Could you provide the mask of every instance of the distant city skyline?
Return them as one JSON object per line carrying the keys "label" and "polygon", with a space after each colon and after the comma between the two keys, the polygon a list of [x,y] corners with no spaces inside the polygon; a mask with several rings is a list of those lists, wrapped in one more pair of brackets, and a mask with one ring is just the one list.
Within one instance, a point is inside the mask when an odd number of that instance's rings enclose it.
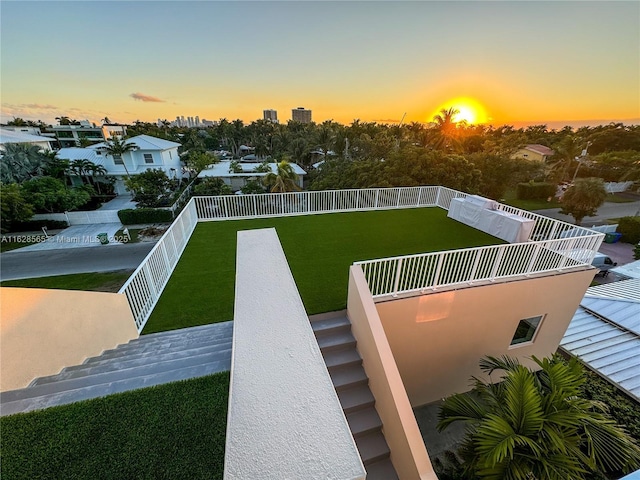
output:
{"label": "distant city skyline", "polygon": [[[443,107],[455,106],[475,122],[502,125],[546,124],[551,128],[619,122],[640,124],[640,2],[554,2],[530,1],[494,2],[299,2],[131,1],[20,2],[3,0],[0,22],[2,62],[0,120],[3,124],[17,117],[54,123],[59,115],[98,123],[106,117],[115,122],[174,120],[187,115],[212,121],[241,119],[246,123],[262,118],[265,107],[281,112],[284,123],[299,104],[312,111],[314,123],[333,120],[347,125],[356,119],[386,123],[428,122]],[[180,42],[189,37],[198,42]]]}

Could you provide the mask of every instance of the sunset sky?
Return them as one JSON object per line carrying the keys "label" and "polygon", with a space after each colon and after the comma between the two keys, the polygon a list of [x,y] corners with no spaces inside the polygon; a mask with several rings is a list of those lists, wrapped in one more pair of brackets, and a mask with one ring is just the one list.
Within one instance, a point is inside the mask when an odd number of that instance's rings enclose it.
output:
{"label": "sunset sky", "polygon": [[291,109],[301,106],[313,110],[313,120],[399,122],[405,112],[405,122],[424,122],[453,100],[464,98],[479,120],[496,125],[532,123],[595,124],[613,122],[640,123],[640,2],[581,2],[505,1],[442,2],[426,1],[292,2],[144,1],[140,2],[76,1],[21,2],[1,1],[1,122],[17,117],[50,122],[61,115],[98,122],[106,116],[117,122],[172,120],[179,114],[215,120],[239,118],[248,122],[262,117],[262,109],[275,108],[282,123],[291,118]]}

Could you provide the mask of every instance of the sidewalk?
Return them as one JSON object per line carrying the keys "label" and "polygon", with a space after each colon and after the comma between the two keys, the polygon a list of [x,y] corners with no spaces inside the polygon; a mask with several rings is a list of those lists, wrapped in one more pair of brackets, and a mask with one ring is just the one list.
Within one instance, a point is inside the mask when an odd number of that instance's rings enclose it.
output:
{"label": "sidewalk", "polygon": [[[618,203],[606,202],[597,210],[597,215],[590,217],[585,217],[580,224],[585,227],[590,227],[596,225],[608,224],[607,219],[618,218],[628,216],[635,216],[640,215],[640,201],[625,203]],[[569,223],[574,223],[573,216],[561,214],[559,208],[552,209],[536,210],[532,212]]]}

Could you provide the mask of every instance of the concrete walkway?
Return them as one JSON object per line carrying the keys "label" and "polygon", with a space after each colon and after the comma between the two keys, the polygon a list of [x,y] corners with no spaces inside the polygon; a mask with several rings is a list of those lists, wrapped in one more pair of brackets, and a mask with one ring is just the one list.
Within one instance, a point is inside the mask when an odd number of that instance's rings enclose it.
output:
{"label": "concrete walkway", "polygon": [[[26,252],[52,250],[67,249],[90,247],[107,247],[111,245],[122,245],[122,243],[117,243],[115,237],[116,232],[122,228],[121,223],[110,223],[108,224],[97,224],[72,226],[51,237],[44,242],[39,243],[21,248],[19,252]],[[109,241],[109,245],[102,245],[96,236],[101,233],[107,233]]]}
{"label": "concrete walkway", "polygon": [[132,209],[136,209],[137,202],[133,202],[133,197],[130,195],[120,195],[115,198],[103,204],[98,210],[113,210]]}

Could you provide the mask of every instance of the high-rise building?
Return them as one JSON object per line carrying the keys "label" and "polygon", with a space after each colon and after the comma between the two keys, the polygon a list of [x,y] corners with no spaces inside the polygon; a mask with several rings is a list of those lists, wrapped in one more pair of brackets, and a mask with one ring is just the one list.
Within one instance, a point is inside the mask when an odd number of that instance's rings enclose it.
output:
{"label": "high-rise building", "polygon": [[312,114],[311,110],[307,110],[303,107],[299,107],[292,110],[292,120],[302,123],[311,123],[312,119]]}
{"label": "high-rise building", "polygon": [[266,109],[268,110],[263,110],[263,119],[274,123],[278,123],[277,112],[276,110],[270,109]]}

